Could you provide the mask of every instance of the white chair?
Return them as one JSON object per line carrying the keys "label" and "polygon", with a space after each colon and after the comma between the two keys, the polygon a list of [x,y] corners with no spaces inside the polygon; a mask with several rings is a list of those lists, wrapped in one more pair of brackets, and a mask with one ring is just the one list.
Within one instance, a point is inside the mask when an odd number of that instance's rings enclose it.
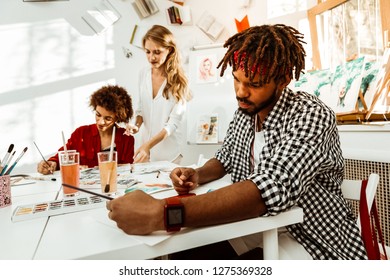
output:
{"label": "white chair", "polygon": [[[307,253],[302,251],[302,246],[296,241],[290,237],[283,236],[279,235],[279,255],[280,259],[293,259],[300,260],[307,259]],[[362,180],[346,180],[348,179],[342,181],[341,187],[342,193],[345,198],[350,201],[360,201],[360,196]],[[367,204],[370,211],[371,209],[376,192],[379,182],[379,175],[372,173],[368,178],[367,186],[366,191]],[[360,217],[358,213],[357,222],[360,231],[361,228]],[[357,213],[359,211],[353,211]]]}
{"label": "white chair", "polygon": [[[359,201],[360,199],[360,195],[362,180],[344,180],[341,186],[342,192],[344,196],[347,200],[355,201]],[[379,182],[379,175],[374,173],[372,173],[369,177],[367,183],[366,192],[367,204],[369,208],[370,212],[376,192]],[[357,219],[357,223],[360,230],[361,228],[360,215],[358,215]]]}

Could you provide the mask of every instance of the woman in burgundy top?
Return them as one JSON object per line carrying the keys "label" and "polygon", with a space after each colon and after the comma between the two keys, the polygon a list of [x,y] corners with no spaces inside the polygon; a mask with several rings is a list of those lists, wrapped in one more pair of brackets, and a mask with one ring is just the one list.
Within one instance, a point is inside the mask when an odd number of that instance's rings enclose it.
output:
{"label": "woman in burgundy top", "polygon": [[[80,153],[80,166],[93,167],[98,166],[97,154],[98,152],[110,149],[112,135],[114,124],[122,122],[126,123],[132,118],[133,114],[132,99],[124,88],[117,86],[108,85],[99,89],[90,96],[90,106],[95,112],[96,124],[92,124],[79,127],[72,133],[70,139],[66,142],[67,150],[75,150]],[[124,135],[125,129],[118,127],[117,126],[115,136],[114,148],[117,152],[118,158],[118,164],[132,163],[134,154],[134,137],[131,135]],[[48,159],[48,165],[44,160],[38,164],[37,171],[43,174],[48,174],[59,169],[58,153],[56,155]],[[64,149],[62,146],[59,151]]]}

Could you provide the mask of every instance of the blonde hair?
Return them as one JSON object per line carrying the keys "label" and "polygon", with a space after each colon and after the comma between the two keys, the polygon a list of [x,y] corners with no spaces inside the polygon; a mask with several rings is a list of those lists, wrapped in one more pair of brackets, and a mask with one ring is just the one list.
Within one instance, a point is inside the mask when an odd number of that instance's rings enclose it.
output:
{"label": "blonde hair", "polygon": [[181,59],[179,51],[178,51],[174,37],[170,30],[163,26],[159,25],[153,25],[147,32],[144,36],[142,42],[144,48],[146,40],[150,40],[163,47],[169,49],[169,53],[164,64],[165,70],[167,77],[167,82],[165,87],[163,91],[163,95],[167,100],[169,97],[169,91],[177,102],[184,100],[189,101],[192,97],[188,87],[188,80],[181,65]]}

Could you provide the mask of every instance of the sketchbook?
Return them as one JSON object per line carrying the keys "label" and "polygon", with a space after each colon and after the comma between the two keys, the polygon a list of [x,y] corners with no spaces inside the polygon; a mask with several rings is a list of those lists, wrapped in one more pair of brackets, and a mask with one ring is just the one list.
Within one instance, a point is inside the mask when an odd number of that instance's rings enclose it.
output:
{"label": "sketchbook", "polygon": [[[160,161],[156,162],[141,163],[129,165],[129,164],[121,165],[117,167],[117,189],[127,189],[141,183],[152,184],[161,185],[162,187],[166,187],[165,185],[170,183],[169,177],[167,174],[177,166],[176,164],[166,161]],[[80,171],[80,187],[88,189],[89,188],[101,188],[100,179],[100,175],[98,167],[88,169]],[[146,176],[141,176],[150,173],[155,173],[160,175],[158,176],[151,176],[151,178],[146,178],[147,182],[143,182]]]}

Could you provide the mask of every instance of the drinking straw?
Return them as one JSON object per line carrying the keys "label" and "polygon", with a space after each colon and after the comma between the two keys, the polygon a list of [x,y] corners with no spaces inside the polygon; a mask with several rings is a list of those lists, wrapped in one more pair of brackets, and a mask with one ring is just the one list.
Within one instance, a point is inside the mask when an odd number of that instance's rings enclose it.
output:
{"label": "drinking straw", "polygon": [[116,127],[114,125],[113,127],[112,136],[110,150],[109,159],[110,163],[113,159],[113,148],[114,144],[115,136]]}
{"label": "drinking straw", "polygon": [[64,133],[62,130],[62,136],[63,144],[65,155],[65,161],[68,162],[68,155],[66,143],[65,140]]}

